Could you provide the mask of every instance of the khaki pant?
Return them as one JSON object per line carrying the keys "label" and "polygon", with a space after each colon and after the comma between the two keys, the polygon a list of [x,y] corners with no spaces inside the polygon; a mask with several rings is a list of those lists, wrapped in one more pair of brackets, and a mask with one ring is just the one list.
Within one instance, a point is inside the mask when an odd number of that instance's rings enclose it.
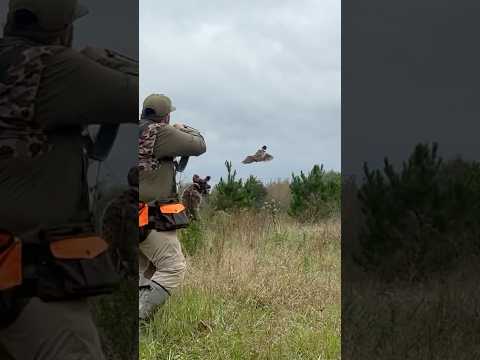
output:
{"label": "khaki pant", "polygon": [[0,342],[15,360],[104,360],[101,343],[88,306],[87,301],[54,302],[46,303],[34,297],[24,309],[16,321],[7,328],[0,331]]}
{"label": "khaki pant", "polygon": [[[147,238],[140,244],[139,261],[139,278],[145,277],[159,284],[169,291],[179,286],[183,280],[186,267],[186,263],[176,231],[164,231],[160,232],[152,230]],[[152,267],[154,271],[147,271]]]}

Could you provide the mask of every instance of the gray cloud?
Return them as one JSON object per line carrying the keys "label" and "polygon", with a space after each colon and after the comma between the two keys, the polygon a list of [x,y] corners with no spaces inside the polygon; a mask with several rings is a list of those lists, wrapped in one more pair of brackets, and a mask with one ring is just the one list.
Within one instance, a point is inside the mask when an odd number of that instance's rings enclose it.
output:
{"label": "gray cloud", "polygon": [[[193,160],[185,176],[189,177],[194,173],[209,174],[217,178],[224,173],[224,160],[231,160],[242,176],[253,174],[265,180],[289,177],[292,171],[308,170],[316,163],[323,163],[327,169],[340,170],[340,3],[336,1],[284,1],[280,3],[268,0],[235,2],[211,1],[207,3],[188,1],[173,3],[166,7],[156,0],[142,0],[140,11],[140,29],[141,99],[153,92],[162,92],[171,96],[178,109],[173,116],[173,121],[190,124],[204,132],[208,147],[208,153]],[[276,158],[272,163],[243,166],[239,161],[265,143]]]}
{"label": "gray cloud", "polygon": [[383,158],[387,157],[396,165],[400,166],[408,157],[418,142],[438,142],[441,156],[448,160],[460,154],[466,159],[479,159],[478,148],[479,119],[480,111],[479,93],[480,73],[478,69],[480,54],[478,46],[469,45],[477,42],[480,5],[477,1],[465,4],[449,0],[441,0],[387,2],[380,0],[370,0],[366,2],[350,1],[343,10],[343,63],[342,72],[344,79],[342,98],[343,107],[342,120],[342,172],[362,175],[362,164],[365,160],[373,168],[383,166]]}
{"label": "gray cloud", "polygon": [[[135,7],[124,1],[118,1],[115,17],[111,16],[108,4],[91,0],[83,1],[92,9],[91,15],[79,22],[77,28],[76,46],[90,45],[109,47],[133,56],[139,51],[141,70],[140,100],[152,92],[162,92],[171,96],[179,110],[174,113],[173,121],[184,122],[200,129],[206,135],[208,154],[192,159],[185,177],[191,177],[192,173],[210,174],[217,180],[224,172],[224,160],[231,160],[241,176],[255,175],[265,180],[289,177],[292,171],[309,170],[315,163],[323,163],[327,169],[340,169],[340,43],[340,2],[333,0],[272,1],[268,0],[235,2],[213,1],[201,3],[194,1],[170,2],[167,7],[157,0],[141,0],[140,22]],[[122,176],[130,165],[136,161],[136,128],[124,127],[106,166],[117,176]],[[239,161],[265,143],[276,159],[271,163],[243,166]],[[135,42],[140,24],[140,43]]]}

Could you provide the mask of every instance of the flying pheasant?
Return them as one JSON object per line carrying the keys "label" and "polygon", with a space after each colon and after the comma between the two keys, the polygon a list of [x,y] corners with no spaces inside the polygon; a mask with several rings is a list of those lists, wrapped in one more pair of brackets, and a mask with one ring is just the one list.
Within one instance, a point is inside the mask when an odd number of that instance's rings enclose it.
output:
{"label": "flying pheasant", "polygon": [[269,154],[266,152],[267,148],[267,146],[263,146],[262,148],[257,151],[254,155],[250,155],[245,158],[242,162],[244,164],[249,164],[255,162],[262,162],[269,161],[273,160],[273,156]]}

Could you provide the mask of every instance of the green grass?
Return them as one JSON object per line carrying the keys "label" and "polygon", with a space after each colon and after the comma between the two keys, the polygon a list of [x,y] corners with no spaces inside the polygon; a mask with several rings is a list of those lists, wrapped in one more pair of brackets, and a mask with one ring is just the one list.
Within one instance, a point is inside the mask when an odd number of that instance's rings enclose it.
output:
{"label": "green grass", "polygon": [[128,360],[137,358],[138,350],[138,287],[136,279],[129,279],[122,282],[117,291],[112,294],[93,298],[90,301],[92,311],[107,359],[112,360]]}
{"label": "green grass", "polygon": [[[162,309],[158,311],[150,322],[142,324],[140,332],[140,360],[175,359],[340,359],[340,228],[338,220],[315,225],[302,226],[287,217],[274,221],[249,212],[238,216],[217,218],[204,221],[195,231],[196,238],[201,230],[201,247],[196,248],[194,255],[188,257],[188,271],[183,285]],[[184,233],[182,241],[189,241]]]}
{"label": "green grass", "polygon": [[170,303],[162,313],[158,315],[153,322],[144,327],[141,339],[141,359],[310,359],[339,359],[339,339],[336,327],[339,316],[337,309],[328,309],[326,316],[313,311],[309,314],[282,313],[260,306],[254,302],[234,301],[215,297],[213,294],[208,294],[197,291],[184,291],[181,298]]}

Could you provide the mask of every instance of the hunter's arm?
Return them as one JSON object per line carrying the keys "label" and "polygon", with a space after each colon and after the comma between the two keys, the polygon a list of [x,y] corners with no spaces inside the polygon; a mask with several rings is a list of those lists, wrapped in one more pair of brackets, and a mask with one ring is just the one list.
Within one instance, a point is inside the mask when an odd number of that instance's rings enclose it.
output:
{"label": "hunter's arm", "polygon": [[182,129],[178,129],[172,126],[168,125],[159,129],[155,143],[155,156],[160,159],[163,158],[183,156],[199,156],[206,152],[206,145],[203,137],[197,130],[187,127]]}
{"label": "hunter's arm", "polygon": [[66,49],[61,54],[52,57],[43,74],[42,86],[39,91],[36,107],[37,119],[47,128],[69,127],[78,125],[138,123],[138,77],[128,75],[99,64],[91,59],[72,49]]}

